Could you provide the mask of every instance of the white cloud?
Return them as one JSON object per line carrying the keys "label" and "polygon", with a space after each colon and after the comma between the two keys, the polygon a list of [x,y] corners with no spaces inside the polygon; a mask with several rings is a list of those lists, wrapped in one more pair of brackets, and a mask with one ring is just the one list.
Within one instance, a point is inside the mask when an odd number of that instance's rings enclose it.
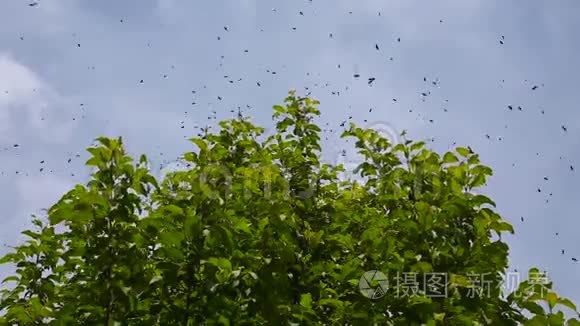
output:
{"label": "white cloud", "polygon": [[8,55],[0,53],[0,136],[6,140],[16,141],[21,132],[26,131],[27,135],[34,135],[40,137],[43,142],[54,143],[62,143],[68,139],[76,122],[72,118],[68,101],[54,90],[50,85],[45,82],[32,70]]}

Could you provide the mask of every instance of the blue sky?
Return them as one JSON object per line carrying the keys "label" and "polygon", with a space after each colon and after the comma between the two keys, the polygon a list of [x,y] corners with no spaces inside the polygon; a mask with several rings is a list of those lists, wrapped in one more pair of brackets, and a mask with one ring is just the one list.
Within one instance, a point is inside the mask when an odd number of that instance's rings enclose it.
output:
{"label": "blue sky", "polygon": [[[404,129],[412,139],[427,139],[431,148],[443,153],[455,143],[472,147],[495,172],[484,192],[496,201],[500,214],[514,225],[517,234],[509,237],[512,267],[525,270],[532,265],[547,269],[560,293],[580,303],[580,263],[572,262],[572,257],[580,258],[578,239],[580,203],[580,118],[578,84],[580,69],[580,2],[574,0],[550,1],[417,0],[369,1],[322,0],[278,1],[77,0],[41,1],[31,7],[27,1],[6,0],[0,2],[0,238],[2,244],[15,244],[21,237],[17,232],[30,225],[28,216],[50,206],[74,184],[86,182],[89,172],[84,166],[85,150],[97,136],[123,136],[129,151],[135,156],[146,153],[158,174],[159,168],[193,146],[186,140],[201,127],[232,116],[239,106],[258,123],[270,127],[271,106],[280,103],[291,88],[321,100],[321,123],[333,132],[325,132],[325,158],[332,162],[356,163],[354,156],[341,157],[340,151],[353,145],[339,140],[339,124],[350,117],[362,126],[380,126],[392,137]],[[7,273],[6,267],[0,267],[0,277]]]}

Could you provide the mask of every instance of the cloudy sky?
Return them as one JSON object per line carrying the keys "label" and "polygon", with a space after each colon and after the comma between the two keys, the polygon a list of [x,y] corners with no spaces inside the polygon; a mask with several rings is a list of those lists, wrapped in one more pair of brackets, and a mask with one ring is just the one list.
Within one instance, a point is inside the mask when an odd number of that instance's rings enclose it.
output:
{"label": "cloudy sky", "polygon": [[[185,139],[198,133],[198,128],[232,116],[240,108],[252,116],[256,123],[271,127],[271,106],[280,103],[291,88],[321,101],[322,121],[326,130],[326,160],[349,163],[338,153],[353,144],[338,140],[340,124],[351,117],[357,124],[380,128],[393,138],[404,129],[412,139],[428,139],[431,148],[443,153],[456,144],[472,147],[495,172],[485,192],[495,200],[503,217],[514,224],[517,234],[508,238],[513,268],[526,271],[531,265],[547,269],[560,293],[580,303],[580,264],[571,260],[580,257],[578,234],[580,227],[580,117],[578,83],[580,68],[580,2],[573,0],[548,1],[420,0],[316,0],[282,1],[234,0],[190,1],[168,0],[81,0],[38,1],[0,0],[0,226],[1,254],[20,239],[19,231],[30,225],[30,215],[50,206],[74,184],[87,182],[86,149],[97,136],[122,136],[132,155],[147,154],[156,170],[193,146]],[[0,276],[6,276],[7,267],[0,267]]]}

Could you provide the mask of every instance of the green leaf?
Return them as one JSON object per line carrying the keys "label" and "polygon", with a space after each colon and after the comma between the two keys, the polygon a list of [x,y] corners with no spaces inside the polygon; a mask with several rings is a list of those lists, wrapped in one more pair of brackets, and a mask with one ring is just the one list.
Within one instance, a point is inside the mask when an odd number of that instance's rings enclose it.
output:
{"label": "green leaf", "polygon": [[425,146],[425,142],[423,141],[419,141],[421,142],[417,142],[411,145],[410,150],[412,151],[416,151],[421,149]]}
{"label": "green leaf", "polygon": [[22,231],[21,234],[25,235],[33,239],[39,239],[40,237],[40,233],[34,232],[30,230],[24,230],[26,231]]}
{"label": "green leaf", "polygon": [[450,283],[453,284],[466,288],[471,286],[470,280],[466,277],[462,275],[455,274],[451,274],[450,279]]}
{"label": "green leaf", "polygon": [[492,229],[499,233],[504,232],[508,232],[512,234],[514,233],[514,231],[513,226],[509,223],[504,221],[501,221],[497,222],[493,222],[491,228],[492,226]]}
{"label": "green leaf", "polygon": [[150,280],[149,285],[150,285],[157,282],[161,281],[163,278],[163,277],[159,275],[156,275]]}
{"label": "green leaf", "polygon": [[249,234],[251,233],[250,226],[251,224],[246,221],[247,220],[242,219],[238,221],[235,226],[235,229],[243,232]]}
{"label": "green leaf", "polygon": [[410,305],[428,304],[432,303],[432,299],[427,297],[421,296],[411,296],[409,300]]}
{"label": "green leaf", "polygon": [[452,163],[459,162],[459,160],[452,152],[448,152],[444,154],[443,161],[445,163]]}
{"label": "green leaf", "polygon": [[21,279],[17,276],[9,276],[5,278],[2,282],[2,284],[9,282],[17,282]]}
{"label": "green leaf", "polygon": [[225,245],[228,250],[232,250],[232,249],[234,245],[233,239],[233,235],[230,230],[223,226],[219,225],[215,227],[215,231],[220,235],[220,239],[222,240],[223,245]]}
{"label": "green leaf", "polygon": [[343,307],[344,303],[341,301],[337,299],[331,298],[326,298],[328,299],[323,299],[319,300],[319,304],[322,306],[330,306],[335,308],[339,308]]}
{"label": "green leaf", "polygon": [[9,253],[0,258],[0,264],[5,264],[11,262],[12,262],[16,259],[18,259],[18,257],[13,253]]}
{"label": "green leaf", "polygon": [[419,272],[420,273],[427,274],[433,271],[433,268],[431,264],[427,262],[423,261],[419,261],[413,266],[413,270],[415,270]]}
{"label": "green leaf", "polygon": [[580,326],[580,321],[578,319],[572,318],[567,321],[567,326]]}
{"label": "green leaf", "polygon": [[219,319],[218,317],[218,324],[228,326],[230,325],[230,322],[228,318],[223,315],[220,315]]}
{"label": "green leaf", "polygon": [[204,140],[197,138],[191,138],[190,141],[191,141],[199,147],[201,151],[206,151],[207,149],[207,144]]}
{"label": "green leaf", "polygon": [[576,305],[568,299],[566,298],[558,298],[557,303],[561,305],[565,306],[573,311],[577,311]]}
{"label": "green leaf", "polygon": [[469,165],[473,165],[481,163],[480,162],[478,155],[471,155],[473,156],[469,157],[468,161],[467,161]]}
{"label": "green leaf", "polygon": [[300,305],[306,308],[310,308],[312,303],[312,295],[310,294],[311,293],[301,294]]}
{"label": "green leaf", "polygon": [[195,215],[191,215],[186,217],[184,225],[184,231],[186,235],[187,236],[191,238],[192,237],[198,236],[201,231],[201,220],[199,216]]}
{"label": "green leaf", "polygon": [[528,320],[523,324],[526,326],[543,326],[550,325],[549,321],[547,317],[542,315],[537,315],[532,318]]}
{"label": "green leaf", "polygon": [[565,319],[564,315],[562,311],[558,311],[560,312],[549,314],[548,317],[549,325],[553,325],[564,326],[565,324]]}
{"label": "green leaf", "polygon": [[538,315],[544,315],[544,309],[538,304],[534,302],[530,301],[523,301],[520,305],[521,307],[526,309],[532,313]]}
{"label": "green leaf", "polygon": [[553,309],[556,305],[558,302],[558,297],[556,293],[552,292],[548,292],[546,295],[545,299],[551,309]]}
{"label": "green leaf", "polygon": [[171,215],[184,215],[184,212],[182,208],[178,206],[174,205],[168,205],[163,207],[163,211]]}
{"label": "green leaf", "polygon": [[456,150],[461,156],[466,158],[468,157],[470,153],[469,149],[462,147],[457,147]]}
{"label": "green leaf", "polygon": [[208,263],[209,263],[219,268],[223,269],[227,271],[231,271],[232,270],[232,266],[230,261],[229,260],[225,258],[220,258],[212,257],[208,259]]}
{"label": "green leaf", "polygon": [[361,311],[363,312],[357,312],[352,314],[352,317],[355,319],[365,319],[369,318],[369,314],[367,312]]}
{"label": "green leaf", "polygon": [[489,198],[483,195],[476,195],[471,199],[475,207],[476,206],[480,206],[484,204],[488,204],[494,207],[496,207],[496,205],[494,201],[493,201]]}
{"label": "green leaf", "polygon": [[285,108],[279,105],[274,105],[273,108],[275,112],[275,116],[277,116],[284,113],[285,112]]}

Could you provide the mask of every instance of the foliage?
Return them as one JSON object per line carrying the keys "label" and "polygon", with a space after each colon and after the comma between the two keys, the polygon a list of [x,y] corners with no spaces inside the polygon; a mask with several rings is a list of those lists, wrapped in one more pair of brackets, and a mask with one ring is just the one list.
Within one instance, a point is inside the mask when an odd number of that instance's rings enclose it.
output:
{"label": "foliage", "polygon": [[[125,152],[121,139],[98,138],[99,145],[88,149],[92,156],[86,163],[95,170],[88,185],[78,185],[48,210],[48,220],[33,219],[38,231],[23,231],[29,240],[1,259],[0,263],[13,263],[17,273],[3,281],[13,284],[2,291],[0,324],[157,325],[261,325],[265,324],[440,325],[580,325],[576,319],[565,320],[564,313],[555,307],[567,307],[577,314],[574,304],[551,291],[551,283],[536,281],[545,276],[535,268],[515,293],[505,293],[499,278],[507,272],[508,247],[501,239],[501,233],[514,231],[493,209],[493,200],[472,191],[484,185],[493,170],[481,164],[477,154],[464,147],[441,155],[424,148],[426,143],[408,141],[394,146],[376,132],[351,125],[342,137],[353,137],[364,162],[359,167],[360,181],[339,179],[343,167],[321,163],[320,128],[312,122],[319,102],[290,93],[283,106],[273,106],[277,132],[265,138],[264,130],[251,124],[244,116],[220,123],[221,131],[191,140],[199,149],[182,155],[189,169],[170,173],[161,183],[150,174],[145,155],[135,164]],[[425,279],[417,278],[423,290],[409,296],[401,295],[404,286],[391,279],[384,297],[374,301],[360,294],[359,279],[367,270],[378,270],[388,275],[424,275],[435,272],[447,273],[446,297],[428,296]],[[489,294],[473,296],[477,288],[468,275],[489,275]]]}

